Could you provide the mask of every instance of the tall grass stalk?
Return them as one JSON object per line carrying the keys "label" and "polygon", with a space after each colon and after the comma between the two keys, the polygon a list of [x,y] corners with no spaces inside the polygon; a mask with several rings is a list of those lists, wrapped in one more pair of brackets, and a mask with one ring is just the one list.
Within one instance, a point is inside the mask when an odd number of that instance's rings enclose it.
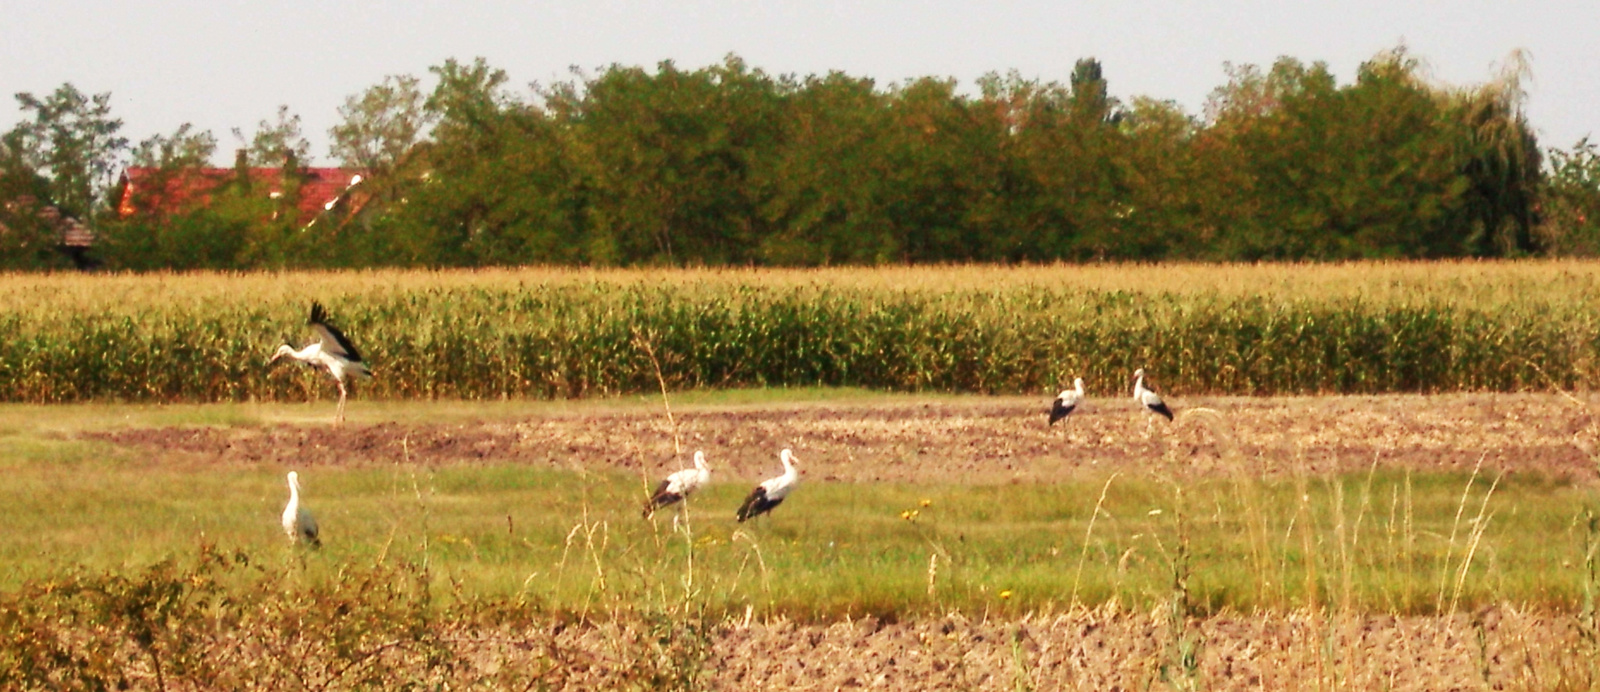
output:
{"label": "tall grass stalk", "polygon": [[1435,608],[1435,612],[1444,612],[1446,595],[1449,589],[1452,561],[1457,543],[1456,541],[1461,525],[1461,520],[1469,500],[1472,488],[1482,469],[1482,465],[1487,453],[1480,456],[1463,489],[1461,497],[1457,504],[1448,539],[1445,544],[1445,551],[1440,559],[1440,581]]}
{"label": "tall grass stalk", "polygon": [[1472,521],[1472,527],[1456,578],[1449,605],[1443,612],[1454,612],[1459,602],[1461,594],[1467,580],[1468,573],[1482,543],[1482,539],[1492,518],[1492,514],[1488,513],[1489,502],[1505,474],[1501,473],[1494,480],[1484,494],[1477,514]]}
{"label": "tall grass stalk", "polygon": [[1103,510],[1106,498],[1112,483],[1119,474],[1114,472],[1107,478],[1093,509],[1086,527],[1084,540],[1074,578],[1073,585],[1069,601],[1070,607],[1076,607],[1080,605],[1078,598],[1084,568],[1092,541],[1095,524]]}

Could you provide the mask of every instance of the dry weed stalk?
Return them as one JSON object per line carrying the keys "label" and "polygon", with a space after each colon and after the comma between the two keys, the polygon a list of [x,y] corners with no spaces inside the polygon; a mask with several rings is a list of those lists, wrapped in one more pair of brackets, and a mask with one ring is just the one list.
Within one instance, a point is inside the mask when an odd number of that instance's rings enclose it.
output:
{"label": "dry weed stalk", "polygon": [[754,553],[760,571],[763,594],[770,600],[771,596],[768,568],[763,557],[760,546],[756,539],[748,533],[742,530],[735,530],[730,538],[730,543],[742,540],[748,543],[751,550],[745,554],[735,575],[730,591],[737,592],[740,583],[748,565],[750,555]]}
{"label": "dry weed stalk", "polygon": [[1449,589],[1449,581],[1453,555],[1463,515],[1469,499],[1472,487],[1481,471],[1483,462],[1487,455],[1486,451],[1478,460],[1463,489],[1461,497],[1457,504],[1456,512],[1441,560],[1440,582],[1435,604],[1435,612],[1443,612],[1447,593]]}
{"label": "dry weed stalk", "polygon": [[[561,558],[557,564],[556,573],[556,582],[557,588],[562,583],[568,558],[575,539],[581,536],[584,543],[584,550],[590,558],[595,570],[594,578],[591,582],[590,589],[586,592],[580,613],[587,618],[596,596],[608,591],[608,582],[605,567],[601,557],[602,552],[609,543],[609,524],[603,520],[595,521],[591,520],[586,487],[582,507],[581,519],[567,534]],[[595,542],[597,533],[600,537],[599,545]]]}
{"label": "dry weed stalk", "polygon": [[629,325],[635,346],[643,350],[651,364],[660,389],[665,415],[672,430],[675,453],[679,455],[683,454],[681,431],[671,409],[668,388],[660,362],[655,352],[654,342],[658,336],[653,332],[641,333],[637,326]]}
{"label": "dry weed stalk", "polygon": [[1478,513],[1472,521],[1472,528],[1469,538],[1466,552],[1462,559],[1447,612],[1454,612],[1457,606],[1466,581],[1466,577],[1481,544],[1483,535],[1493,515],[1487,512],[1487,506],[1504,475],[1503,472],[1497,476],[1483,496]]}
{"label": "dry weed stalk", "polygon": [[1083,545],[1081,549],[1070,599],[1069,607],[1075,607],[1079,605],[1078,596],[1081,579],[1096,521],[1100,515],[1111,484],[1121,472],[1114,472],[1107,479],[1092,512],[1085,534]]}

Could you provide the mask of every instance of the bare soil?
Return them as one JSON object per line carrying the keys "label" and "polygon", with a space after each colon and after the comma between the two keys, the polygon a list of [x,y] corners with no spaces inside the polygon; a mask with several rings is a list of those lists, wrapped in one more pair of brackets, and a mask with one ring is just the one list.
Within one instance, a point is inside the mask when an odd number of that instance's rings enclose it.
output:
{"label": "bare soil", "polygon": [[[1167,612],[1132,613],[1108,608],[1014,620],[971,619],[957,615],[901,623],[869,619],[828,624],[732,622],[713,630],[700,650],[700,681],[707,689],[1058,690],[1136,690],[1159,689],[1257,690],[1334,689],[1373,690],[1586,689],[1597,683],[1596,648],[1583,637],[1578,618],[1497,608],[1445,617],[1344,616],[1308,612],[1218,616],[1175,625]],[[543,682],[554,689],[613,689],[650,674],[671,678],[671,661],[696,648],[679,641],[666,646],[623,623],[605,623],[507,633],[510,642],[543,644],[526,650],[564,660]],[[550,663],[522,660],[512,648],[481,639],[473,651],[481,666],[540,670]]]}
{"label": "bare soil", "polygon": [[206,628],[183,641],[186,654],[211,666],[173,667],[164,683],[132,637],[114,638],[100,632],[80,657],[115,661],[115,676],[132,689],[363,689],[405,685],[444,689],[627,690],[639,689],[776,690],[1041,690],[1589,690],[1600,686],[1600,647],[1594,642],[1592,617],[1492,608],[1444,617],[1396,617],[1303,611],[1215,616],[1200,620],[1176,620],[1163,608],[1145,614],[1108,607],[1006,620],[953,615],[898,622],[869,618],[830,623],[734,620],[702,627],[669,619],[539,620],[496,626],[466,622],[443,626],[427,637],[438,648],[418,646],[418,641],[364,642],[342,649],[322,635],[303,638],[289,632]]}
{"label": "bare soil", "polygon": [[846,402],[688,408],[675,412],[676,429],[661,410],[630,409],[444,424],[274,424],[257,427],[136,429],[84,434],[138,450],[151,458],[204,464],[385,465],[401,460],[429,465],[512,464],[565,468],[662,471],[678,468],[693,449],[702,449],[722,477],[762,478],[774,472],[780,448],[793,448],[808,479],[859,482],[943,482],[965,484],[1058,481],[1139,467],[1174,474],[1327,474],[1370,469],[1470,470],[1481,461],[1484,468],[1591,483],[1597,479],[1597,427],[1589,399],[1545,394],[1474,394],[1439,396],[1212,398],[1172,401],[1179,417],[1172,424],[1137,409],[1131,400],[1091,400],[1055,427],[1046,424],[1047,401],[1018,397],[943,397],[867,403]]}

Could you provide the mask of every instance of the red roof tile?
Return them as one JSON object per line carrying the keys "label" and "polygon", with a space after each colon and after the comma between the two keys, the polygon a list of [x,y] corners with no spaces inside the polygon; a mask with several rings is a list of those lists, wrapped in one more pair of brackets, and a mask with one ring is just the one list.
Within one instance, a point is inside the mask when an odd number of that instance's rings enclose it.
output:
{"label": "red roof tile", "polygon": [[[236,170],[231,168],[183,169],[166,177],[159,168],[131,167],[124,172],[117,197],[117,212],[123,218],[138,214],[163,215],[178,213],[210,204],[213,192],[237,179]],[[297,207],[299,211],[298,224],[309,224],[357,180],[357,171],[330,167],[300,168],[301,182]],[[284,192],[282,168],[248,168],[252,190],[274,198]]]}

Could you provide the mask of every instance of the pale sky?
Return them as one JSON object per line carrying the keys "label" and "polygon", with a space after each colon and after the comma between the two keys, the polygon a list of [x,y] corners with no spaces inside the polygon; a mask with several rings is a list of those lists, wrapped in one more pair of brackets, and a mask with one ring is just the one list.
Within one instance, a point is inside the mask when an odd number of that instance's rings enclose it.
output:
{"label": "pale sky", "polygon": [[1079,57],[1099,58],[1113,96],[1171,99],[1198,116],[1209,92],[1226,81],[1224,63],[1269,65],[1280,55],[1328,63],[1342,84],[1351,81],[1360,62],[1402,43],[1428,66],[1436,81],[1459,86],[1487,81],[1513,50],[1525,50],[1531,59],[1528,114],[1544,145],[1568,148],[1600,126],[1600,1],[1541,2],[1361,0],[1317,4],[1253,0],[1077,2],[990,0],[741,2],[734,0],[539,2],[469,1],[16,0],[0,12],[0,128],[8,129],[23,116],[11,94],[27,90],[42,95],[69,81],[86,93],[112,92],[113,114],[125,120],[124,134],[134,143],[153,134],[170,134],[186,121],[217,135],[224,164],[237,144],[231,128],[250,134],[283,103],[300,116],[317,161],[329,165],[326,134],[345,99],[393,74],[416,74],[431,89],[427,68],[453,57],[466,62],[481,56],[510,75],[515,86],[570,79],[570,65],[591,70],[611,64],[652,66],[668,58],[687,70],[713,64],[731,52],[771,74],[820,74],[834,69],[888,83],[924,76],[954,77],[967,89],[984,72],[1017,70],[1025,78],[1065,82]]}

